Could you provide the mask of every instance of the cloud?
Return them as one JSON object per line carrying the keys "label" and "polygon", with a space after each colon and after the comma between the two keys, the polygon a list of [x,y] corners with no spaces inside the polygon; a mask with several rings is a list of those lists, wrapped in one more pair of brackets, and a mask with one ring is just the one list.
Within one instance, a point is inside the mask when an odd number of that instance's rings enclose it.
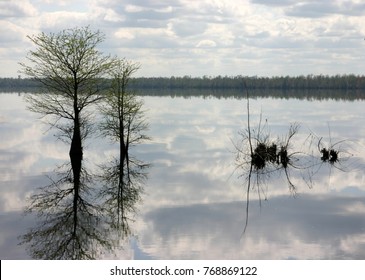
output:
{"label": "cloud", "polygon": [[[139,61],[143,67],[137,74],[143,76],[169,76],[190,75],[194,76],[211,75],[291,75],[316,73],[336,74],[349,73],[362,74],[362,66],[360,62],[363,58],[364,18],[365,4],[360,1],[300,1],[284,0],[276,1],[268,0],[234,1],[225,0],[215,1],[210,0],[196,1],[182,0],[178,1],[126,0],[60,1],[47,0],[43,1],[30,0],[26,1],[2,1],[0,46],[1,60],[10,66],[0,70],[0,76],[17,76],[19,58],[24,57],[29,46],[24,44],[26,35],[36,34],[40,32],[56,32],[66,28],[88,25],[92,28],[99,29],[106,34],[106,42],[100,47],[106,52]],[[319,53],[324,54],[317,64],[314,58]],[[297,60],[300,67],[294,67]]]}
{"label": "cloud", "polygon": [[214,41],[210,40],[201,40],[201,42],[200,40],[196,46],[198,48],[204,47],[202,48],[209,47],[207,48],[212,47],[216,47],[217,44]]}
{"label": "cloud", "polygon": [[204,33],[208,26],[208,23],[204,22],[200,22],[199,24],[191,24],[191,20],[187,18],[179,18],[181,17],[173,19],[169,22],[169,26],[177,37],[182,38],[183,38],[200,35]]}
{"label": "cloud", "polygon": [[286,9],[286,15],[298,17],[315,18],[324,17],[328,16],[332,14],[336,14],[339,12],[339,8],[335,3],[334,1],[330,1],[328,2],[319,2],[299,3],[294,5]]}
{"label": "cloud", "polygon": [[33,17],[37,15],[38,13],[37,9],[34,6],[31,2],[27,0],[21,1],[13,0],[9,0],[11,1],[0,1],[0,19],[3,18],[12,18]]}
{"label": "cloud", "polygon": [[0,20],[0,47],[9,47],[18,46],[25,43],[26,39],[26,32],[24,29],[17,25],[8,21]]}
{"label": "cloud", "polygon": [[84,12],[62,11],[51,12],[45,13],[36,21],[36,25],[44,32],[50,32],[56,29],[59,31],[60,30],[69,28],[73,28],[77,26],[82,26],[86,25],[89,20],[88,14]]}
{"label": "cloud", "polygon": [[250,0],[251,3],[256,4],[271,6],[276,6],[280,7],[283,6],[287,6],[295,4],[299,2],[300,1],[294,0]]}
{"label": "cloud", "polygon": [[266,6],[271,6],[279,8],[283,8],[286,15],[290,16],[306,18],[316,18],[327,17],[333,15],[363,16],[365,9],[365,4],[357,1],[341,0],[334,1],[330,0],[320,1],[309,0],[305,1],[281,0],[277,1],[269,0],[251,0],[251,3]]}
{"label": "cloud", "polygon": [[[109,0],[110,1],[99,2],[95,2],[93,8],[99,15],[102,18],[108,22],[108,18],[104,15],[113,14],[114,16],[119,18],[118,22],[121,23],[124,28],[140,27],[155,28],[159,28],[166,27],[168,20],[176,16],[175,13],[179,6],[178,2],[172,4],[156,1],[124,1],[121,4],[121,1]],[[121,27],[119,23],[118,27]]]}

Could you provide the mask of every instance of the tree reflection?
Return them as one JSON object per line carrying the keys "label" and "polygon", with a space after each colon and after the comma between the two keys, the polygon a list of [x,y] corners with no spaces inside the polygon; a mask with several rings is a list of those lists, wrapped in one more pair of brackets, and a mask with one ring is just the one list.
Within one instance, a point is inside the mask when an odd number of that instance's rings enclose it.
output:
{"label": "tree reflection", "polygon": [[143,188],[147,175],[147,168],[150,166],[130,156],[127,150],[121,158],[113,160],[109,164],[102,167],[104,173],[101,175],[102,183],[102,187],[99,193],[102,202],[101,207],[106,218],[106,222],[110,229],[116,230],[118,240],[123,240],[131,234],[130,223],[134,221],[134,218],[137,211],[137,205],[141,200],[141,195],[143,192]]}
{"label": "tree reflection", "polygon": [[96,259],[103,252],[111,252],[115,246],[131,234],[130,223],[134,219],[137,209],[137,203],[141,201],[141,196],[146,178],[148,165],[129,155],[127,150],[121,158],[102,167],[103,173],[101,177],[102,187],[97,190],[95,185],[99,182],[95,177],[88,173],[82,164],[82,153],[70,153],[70,162],[59,167],[55,176],[49,178],[51,183],[38,189],[37,193],[31,196],[29,205],[25,213],[35,213],[38,219],[36,226],[20,237],[21,244],[26,244],[31,257],[37,259]]}
{"label": "tree reflection", "polygon": [[105,228],[101,227],[102,219],[99,206],[94,203],[93,190],[93,180],[91,176],[82,165],[82,149],[74,150],[70,154],[70,163],[64,165],[58,168],[56,178],[49,177],[52,182],[48,185],[40,188],[39,191],[30,198],[30,204],[27,209],[27,213],[36,213],[38,220],[36,226],[28,231],[25,235],[21,236],[21,244],[27,244],[30,256],[36,259],[95,259],[100,246],[111,250],[112,244],[108,239],[108,232]]}
{"label": "tree reflection", "polygon": [[148,165],[129,155],[127,150],[120,154],[120,158],[102,166],[101,188],[96,188],[100,181],[94,176],[89,173],[83,165],[83,154],[81,149],[70,149],[70,162],[59,167],[53,176],[49,178],[51,183],[38,189],[37,193],[31,196],[29,205],[25,213],[35,213],[37,217],[37,225],[20,237],[20,244],[26,244],[31,257],[37,259],[96,259],[103,252],[111,252],[120,241],[124,240],[131,234],[130,223],[134,219],[137,208],[137,203],[141,201],[141,196],[146,178]]}

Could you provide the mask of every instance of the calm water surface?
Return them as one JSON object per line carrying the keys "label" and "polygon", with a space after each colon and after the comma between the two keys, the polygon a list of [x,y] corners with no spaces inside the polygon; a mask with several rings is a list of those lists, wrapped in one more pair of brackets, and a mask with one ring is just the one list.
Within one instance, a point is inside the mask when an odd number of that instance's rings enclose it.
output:
{"label": "calm water surface", "polygon": [[[146,114],[150,127],[148,133],[152,140],[133,148],[132,153],[138,159],[151,164],[140,203],[136,205],[137,213],[133,214],[129,223],[131,234],[115,246],[112,251],[101,251],[95,258],[116,259],[365,259],[365,184],[364,180],[365,160],[365,126],[364,101],[317,101],[263,98],[251,100],[251,126],[256,129],[261,120],[261,125],[267,124],[264,131],[274,138],[285,138],[291,123],[298,122],[301,128],[292,143],[291,149],[307,155],[318,152],[317,145],[319,138],[323,144],[342,142],[335,146],[339,151],[340,160],[332,165],[318,161],[312,167],[289,171],[290,178],[295,187],[295,192],[290,188],[285,174],[281,171],[267,175],[254,183],[250,195],[248,216],[246,207],[247,197],[247,169],[235,168],[235,143],[239,143],[241,139],[239,132],[245,129],[247,120],[246,101],[237,99],[149,97],[143,97]],[[55,167],[68,160],[68,146],[54,137],[54,132],[39,120],[38,116],[26,110],[22,94],[0,94],[0,259],[30,259],[26,245],[18,245],[20,236],[36,224],[36,215],[23,216],[23,209],[28,204],[27,199],[39,187],[49,184],[48,175],[52,177]],[[118,153],[117,147],[108,140],[100,138],[89,138],[85,143],[84,161],[91,174],[97,174],[99,166]],[[310,153],[305,149],[312,142]],[[248,224],[243,235],[247,214]]]}

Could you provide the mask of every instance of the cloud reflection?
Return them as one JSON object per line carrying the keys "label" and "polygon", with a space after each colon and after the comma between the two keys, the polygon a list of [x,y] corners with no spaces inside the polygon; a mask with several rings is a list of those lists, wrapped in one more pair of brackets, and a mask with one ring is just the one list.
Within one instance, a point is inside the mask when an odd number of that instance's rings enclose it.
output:
{"label": "cloud reflection", "polygon": [[[364,128],[363,101],[351,102],[326,101],[284,100],[268,98],[259,98],[252,101],[252,122],[258,121],[261,112],[263,118],[267,118],[273,135],[284,135],[293,119],[301,124],[299,138],[312,132],[328,141],[328,121],[331,128],[331,139],[351,139],[355,145],[348,172],[343,172],[328,165],[322,165],[311,190],[302,180],[301,174],[292,173],[292,179],[297,181],[298,198],[291,197],[283,174],[270,178],[265,193],[268,199],[260,208],[257,195],[253,193],[249,215],[250,223],[245,235],[241,239],[245,215],[245,192],[244,183],[234,171],[234,156],[232,142],[240,129],[244,128],[246,120],[245,101],[239,99],[143,97],[152,141],[133,149],[133,154],[142,161],[151,163],[140,213],[133,228],[139,237],[130,241],[132,253],[126,257],[166,259],[232,259],[236,258],[247,259],[337,259],[365,259],[364,232],[365,191],[363,171],[365,154],[364,149]],[[21,214],[17,212],[24,204],[25,197],[34,192],[34,187],[45,185],[44,173],[55,163],[62,161],[62,146],[51,137],[44,137],[32,124],[35,120],[24,113],[21,98],[12,95],[15,111],[2,111],[2,122],[17,114],[21,121],[16,124],[16,129],[5,133],[7,141],[2,142],[0,162],[1,169],[0,226],[3,230],[0,236],[0,246],[1,258],[21,258],[20,249],[10,249],[8,244],[16,244],[14,237],[23,231],[16,219]],[[85,165],[94,169],[115,153],[116,147],[98,139],[90,142],[85,150]],[[33,221],[22,222],[22,227],[32,225]],[[115,258],[119,256],[104,255],[105,258]],[[41,151],[46,151],[47,156],[43,156]]]}
{"label": "cloud reflection", "polygon": [[[363,160],[358,161],[345,172],[330,165],[319,166],[315,183],[309,186],[303,180],[302,174],[298,173],[291,174],[296,183],[298,198],[294,199],[289,193],[287,184],[283,176],[271,177],[266,190],[267,201],[260,211],[257,200],[249,215],[250,227],[242,239],[240,237],[244,228],[245,204],[245,189],[232,178],[224,182],[224,175],[228,175],[231,170],[229,153],[222,143],[226,143],[228,135],[234,135],[241,127],[239,121],[227,130],[225,124],[232,114],[238,116],[242,114],[242,104],[234,103],[229,100],[220,100],[220,105],[214,102],[198,100],[193,106],[201,106],[199,118],[194,108],[189,107],[189,100],[172,100],[170,106],[164,105],[159,113],[163,116],[165,108],[176,108],[176,117],[179,125],[177,129],[164,129],[164,121],[158,122],[158,116],[153,114],[155,133],[161,132],[165,136],[156,138],[168,148],[162,153],[169,157],[170,164],[168,169],[152,168],[150,182],[152,201],[160,201],[146,210],[144,222],[148,225],[142,230],[140,248],[146,255],[161,259],[177,259],[181,258],[204,259],[242,258],[253,259],[325,259],[348,258],[353,259],[365,257],[356,251],[339,244],[347,244],[349,239],[363,248],[362,238],[364,227],[363,213],[364,191],[362,176],[358,171],[362,169]],[[264,117],[268,116],[273,134],[283,132],[294,119],[303,124],[305,132],[299,133],[298,138],[307,137],[312,127],[318,134],[328,138],[328,128],[327,121],[331,118],[333,141],[349,136],[352,127],[361,127],[360,122],[345,120],[340,115],[348,109],[335,104],[339,114],[334,116],[327,108],[333,102],[303,102],[260,99],[253,101],[255,105],[261,104]],[[205,126],[214,126],[214,132],[199,138],[193,128],[197,118],[206,120]],[[218,155],[220,171],[219,176],[215,174],[214,154]],[[341,125],[349,124],[349,130],[337,130],[337,120]],[[356,156],[363,157],[361,149],[355,144]],[[292,111],[280,109],[286,106],[296,108],[294,116]],[[221,109],[231,104],[231,113],[225,112]],[[253,117],[258,119],[261,112],[255,108]],[[210,108],[210,114],[203,115],[205,108]],[[214,122],[210,122],[212,115],[216,116]],[[216,140],[215,145],[206,144]],[[238,196],[242,202],[228,202],[236,201]],[[193,116],[183,119],[178,116]],[[352,138],[357,139],[357,130]],[[196,144],[196,149],[187,147]],[[358,205],[349,210],[350,205]],[[183,111],[192,110],[193,114]]]}
{"label": "cloud reflection", "polygon": [[[365,255],[365,221],[364,216],[365,198],[349,197],[304,195],[297,199],[287,196],[278,196],[264,203],[262,209],[257,208],[250,212],[250,219],[251,223],[245,235],[241,238],[244,225],[244,203],[239,202],[208,204],[199,204],[186,206],[162,208],[146,213],[145,220],[148,226],[144,234],[140,236],[140,247],[144,252],[157,259],[294,259],[364,259]],[[355,204],[356,208],[351,206]]]}

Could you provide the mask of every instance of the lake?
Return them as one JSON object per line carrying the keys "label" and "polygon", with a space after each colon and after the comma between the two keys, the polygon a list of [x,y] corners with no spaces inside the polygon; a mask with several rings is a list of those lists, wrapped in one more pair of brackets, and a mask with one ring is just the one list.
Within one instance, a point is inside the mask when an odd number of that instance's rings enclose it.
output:
{"label": "lake", "polygon": [[[247,135],[247,104],[245,99],[232,98],[198,97],[142,96],[146,118],[149,123],[148,134],[151,140],[133,147],[130,152],[137,159],[151,165],[145,170],[147,178],[141,181],[142,186],[139,200],[133,206],[133,211],[127,212],[128,230],[124,233],[103,228],[114,241],[108,248],[94,244],[92,240],[84,242],[92,247],[96,259],[326,259],[365,259],[365,127],[364,100],[348,101],[261,97],[250,99],[250,124],[254,138],[260,133],[268,141],[286,142],[290,125],[296,123],[300,126],[288,145],[288,152],[292,154],[291,165],[284,169],[273,163],[267,162],[265,167],[255,169],[249,174],[250,165],[244,163],[244,155],[237,159],[237,148],[247,149],[247,141],[242,143]],[[28,244],[19,245],[21,237],[37,224],[37,213],[24,215],[24,209],[29,203],[29,196],[40,191],[39,187],[46,186],[55,175],[56,168],[69,160],[69,146],[55,137],[54,132],[33,113],[27,110],[22,94],[1,93],[0,101],[0,259],[31,259]],[[87,139],[84,146],[84,165],[92,176],[98,177],[100,167],[118,154],[118,146],[105,138],[93,136]],[[334,150],[338,158],[331,162],[322,159],[320,150],[325,147]],[[249,178],[250,182],[249,197],[247,193]],[[96,182],[92,188],[101,187]],[[62,239],[62,232],[55,236]]]}

